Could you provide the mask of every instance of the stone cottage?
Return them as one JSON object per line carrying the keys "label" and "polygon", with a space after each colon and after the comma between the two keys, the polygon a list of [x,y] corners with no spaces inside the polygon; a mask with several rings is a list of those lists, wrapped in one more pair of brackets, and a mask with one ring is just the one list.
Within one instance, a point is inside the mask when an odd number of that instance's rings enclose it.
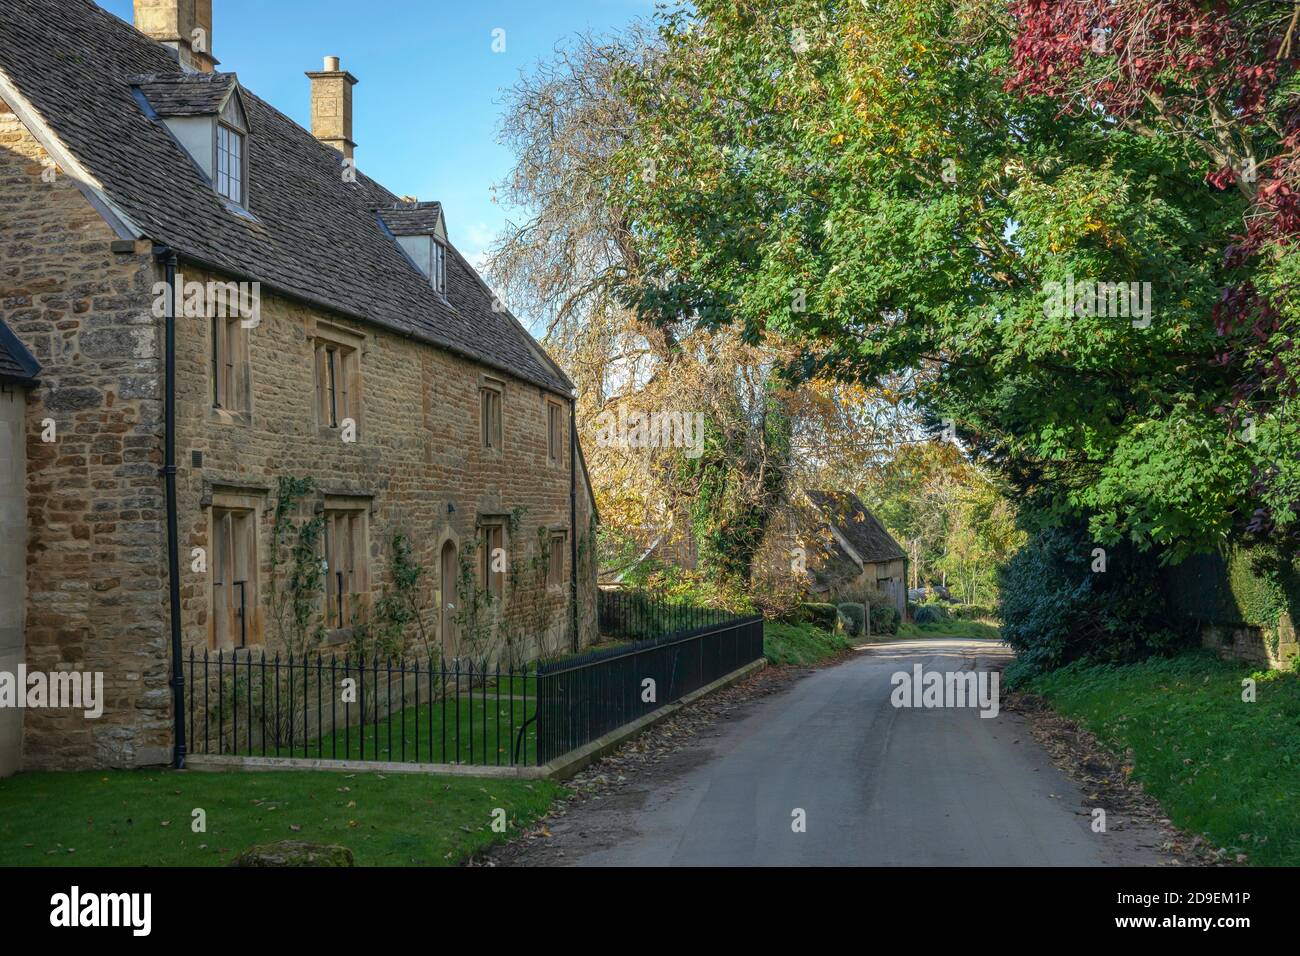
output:
{"label": "stone cottage", "polygon": [[867,590],[877,590],[885,594],[905,620],[907,557],[900,545],[854,493],[827,490],[809,490],[797,494],[771,526],[756,565],[778,591],[795,581],[810,600],[824,602],[860,601]]}
{"label": "stone cottage", "polygon": [[[191,652],[275,647],[280,637],[269,607],[275,528],[317,523],[323,583],[318,598],[322,652],[346,647],[391,581],[395,541],[405,538],[423,575],[425,622],[445,658],[471,652],[456,608],[467,583],[486,599],[495,628],[528,635],[509,652],[532,657],[588,644],[594,628],[594,506],[573,423],[574,386],[449,241],[442,205],[396,196],[359,171],[353,134],[353,78],[333,56],[308,74],[313,131],[308,132],[249,90],[214,57],[210,0],[136,0],[134,26],[84,0],[5,0],[0,33],[0,671],[102,672],[105,710],[98,720],[64,707],[0,711],[0,770],[143,765],[173,761],[181,660]],[[311,482],[281,526],[274,517],[286,478]]]}

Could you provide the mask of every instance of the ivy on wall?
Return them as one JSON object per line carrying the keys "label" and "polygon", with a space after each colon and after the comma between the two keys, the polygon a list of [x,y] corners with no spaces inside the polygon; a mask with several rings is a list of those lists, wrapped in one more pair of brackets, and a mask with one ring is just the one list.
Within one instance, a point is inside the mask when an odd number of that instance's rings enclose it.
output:
{"label": "ivy on wall", "polygon": [[352,652],[359,655],[404,658],[411,648],[412,635],[418,639],[427,659],[432,660],[435,652],[426,625],[426,613],[435,610],[426,606],[423,583],[429,570],[415,559],[409,536],[398,530],[390,539],[388,565],[389,577],[372,609],[365,610],[359,601],[352,623]]}
{"label": "ivy on wall", "polygon": [[[551,557],[548,526],[539,525],[530,544],[522,529],[529,509],[517,506],[506,519],[508,558],[504,603],[479,584],[477,539],[473,538],[458,552],[455,621],[460,652],[480,668],[497,659],[517,664],[527,656],[527,642],[534,639],[543,658],[567,649],[567,631],[557,637],[556,621],[570,609],[567,580],[564,599],[558,598],[548,586]],[[294,656],[321,647],[325,634],[320,612],[324,583],[320,555],[324,524],[321,514],[305,517],[303,505],[316,493],[317,487],[311,478],[280,478],[271,531],[269,601],[276,645]],[[429,569],[416,558],[409,534],[397,529],[387,543],[387,577],[373,605],[357,600],[349,626],[348,650],[355,656],[403,658],[419,647],[430,660],[441,653],[431,633],[432,619],[438,615],[428,592]],[[595,521],[577,541],[580,572],[590,572],[595,553]]]}
{"label": "ivy on wall", "polygon": [[1228,586],[1244,621],[1252,626],[1275,630],[1283,614],[1288,613],[1293,621],[1300,621],[1300,560],[1282,555],[1273,547],[1258,547],[1253,549],[1235,549],[1227,556]]}
{"label": "ivy on wall", "polygon": [[683,458],[681,467],[696,491],[690,506],[690,519],[698,550],[700,569],[718,582],[740,588],[749,583],[755,558],[785,489],[791,453],[792,419],[781,406],[775,382],[767,382],[759,441],[756,446],[747,441],[748,433],[720,427],[711,419],[706,420],[703,454],[697,459]]}
{"label": "ivy on wall", "polygon": [[513,509],[506,521],[508,562],[505,569],[506,583],[504,602],[479,583],[476,558],[480,544],[475,539],[460,551],[457,590],[460,607],[455,618],[459,636],[459,651],[481,669],[495,661],[519,665],[528,655],[527,641],[536,640],[538,654],[543,658],[553,656],[564,650],[564,638],[555,636],[555,622],[568,606],[567,600],[553,597],[547,587],[550,559],[548,543],[549,529],[540,524],[535,533],[536,541],[530,547],[522,531],[529,508],[522,506]]}

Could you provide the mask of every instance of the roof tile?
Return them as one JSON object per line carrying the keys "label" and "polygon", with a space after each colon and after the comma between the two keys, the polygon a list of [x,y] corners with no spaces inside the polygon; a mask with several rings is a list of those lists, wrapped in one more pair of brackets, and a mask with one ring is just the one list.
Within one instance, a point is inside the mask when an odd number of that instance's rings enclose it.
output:
{"label": "roof tile", "polygon": [[400,203],[378,209],[378,212],[394,235],[407,236],[436,234],[443,217],[441,203],[440,202]]}
{"label": "roof tile", "polygon": [[807,491],[807,497],[823,520],[838,531],[866,563],[889,561],[905,558],[906,554],[898,543],[870,512],[859,498],[850,492],[836,492],[821,490]]}
{"label": "roof tile", "polygon": [[218,113],[230,90],[239,84],[235,73],[160,74],[153,73],[128,77],[128,83],[140,89],[155,112],[161,116],[198,116]]}

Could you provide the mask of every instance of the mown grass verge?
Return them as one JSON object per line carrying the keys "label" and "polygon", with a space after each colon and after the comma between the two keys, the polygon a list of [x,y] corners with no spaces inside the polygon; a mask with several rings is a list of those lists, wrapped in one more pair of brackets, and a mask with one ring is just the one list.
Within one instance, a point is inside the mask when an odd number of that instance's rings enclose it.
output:
{"label": "mown grass verge", "polygon": [[[1090,665],[1076,663],[1030,680],[1023,688],[1046,698],[1060,713],[1081,723],[1106,745],[1130,760],[1133,776],[1160,802],[1172,821],[1185,830],[1205,834],[1218,845],[1256,865],[1300,866],[1300,677],[1293,673],[1258,672],[1250,664],[1223,661],[1198,651],[1170,659],[1154,658],[1130,665]],[[1256,702],[1243,702],[1243,679],[1255,679]]]}
{"label": "mown grass verge", "polygon": [[843,635],[830,632],[809,623],[789,623],[769,620],[764,623],[764,653],[768,663],[776,665],[810,665],[833,657],[852,647],[852,642]]}
{"label": "mown grass verge", "polygon": [[934,636],[970,637],[996,640],[1000,636],[998,627],[994,624],[983,621],[969,620],[946,620],[920,625],[908,622],[900,624],[897,635],[890,637],[882,637],[881,640],[896,639],[911,639]]}
{"label": "mown grass verge", "polygon": [[[358,866],[452,866],[489,844],[503,841],[546,812],[562,788],[550,781],[326,772],[218,773],[162,770],[31,773],[0,780],[0,866],[222,866],[252,845],[292,840],[349,846]],[[509,825],[505,833],[492,832],[493,809],[504,808]],[[205,811],[207,832],[192,832],[195,809]]]}

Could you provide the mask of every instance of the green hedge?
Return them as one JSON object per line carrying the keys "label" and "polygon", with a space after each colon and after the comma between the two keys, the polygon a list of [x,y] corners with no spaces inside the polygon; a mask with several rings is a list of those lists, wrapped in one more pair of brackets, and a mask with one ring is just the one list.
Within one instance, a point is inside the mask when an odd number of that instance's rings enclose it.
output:
{"label": "green hedge", "polygon": [[1179,617],[1194,621],[1230,625],[1246,625],[1262,628],[1275,628],[1282,613],[1289,611],[1294,619],[1300,611],[1300,562],[1269,547],[1257,547],[1252,549],[1234,548],[1217,553],[1193,555],[1178,565],[1163,569],[1161,573],[1162,588],[1171,609]]}
{"label": "green hedge", "polygon": [[959,620],[971,620],[992,619],[996,618],[997,613],[995,608],[987,605],[974,604],[952,605],[947,610],[952,619]]}
{"label": "green hedge", "polygon": [[999,572],[1001,636],[1018,653],[1014,668],[1008,668],[1007,679],[1019,679],[1081,659],[1096,662],[1119,662],[1137,660],[1155,652],[1167,652],[1190,637],[1190,629],[1179,629],[1158,587],[1158,557],[1121,543],[1107,549],[1105,571],[1093,571],[1095,543],[1083,525],[1050,528],[1036,533]]}
{"label": "green hedge", "polygon": [[870,606],[871,635],[891,635],[897,633],[900,622],[900,615],[894,606],[886,604]]}
{"label": "green hedge", "polygon": [[862,635],[864,631],[864,617],[862,604],[845,603],[838,606],[838,630],[852,637],[857,637]]}
{"label": "green hedge", "polygon": [[1289,559],[1273,549],[1260,547],[1252,550],[1236,549],[1228,556],[1228,586],[1245,623],[1262,628],[1276,628],[1282,615],[1289,612],[1294,620],[1300,621],[1300,559]]}
{"label": "green hedge", "polygon": [[919,625],[935,624],[949,619],[949,610],[941,604],[923,604],[916,611],[914,615],[914,622]]}
{"label": "green hedge", "polygon": [[827,630],[834,630],[837,620],[837,609],[834,604],[826,603],[810,603],[800,605],[802,620],[814,624]]}

